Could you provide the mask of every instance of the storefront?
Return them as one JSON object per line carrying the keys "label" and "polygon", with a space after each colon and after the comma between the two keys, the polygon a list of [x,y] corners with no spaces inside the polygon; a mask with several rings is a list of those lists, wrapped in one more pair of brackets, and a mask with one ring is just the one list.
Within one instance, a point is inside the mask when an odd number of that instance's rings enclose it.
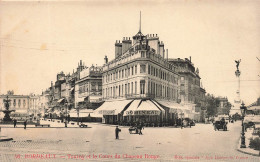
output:
{"label": "storefront", "polygon": [[[191,111],[188,107],[182,104],[181,104],[167,100],[158,100],[158,103],[166,110],[167,110],[165,114],[166,114],[166,120],[169,125],[174,125],[180,123],[179,119],[180,120],[183,119],[188,118],[190,117]],[[169,109],[166,109],[167,108]]]}
{"label": "storefront", "polygon": [[138,100],[134,100],[131,104],[125,111],[123,117],[124,115],[124,119],[123,122],[126,123],[130,123],[130,125],[133,125],[135,123],[141,123],[141,122],[145,124],[148,123],[153,123],[155,124],[162,123],[163,119],[165,116],[165,111],[160,105],[155,102],[151,100],[146,100],[136,99]]}
{"label": "storefront", "polygon": [[94,116],[102,115],[102,123],[113,124],[118,124],[123,120],[123,116],[122,115],[124,110],[127,109],[130,104],[133,100],[115,100],[111,101],[105,101],[99,108],[94,111]]}

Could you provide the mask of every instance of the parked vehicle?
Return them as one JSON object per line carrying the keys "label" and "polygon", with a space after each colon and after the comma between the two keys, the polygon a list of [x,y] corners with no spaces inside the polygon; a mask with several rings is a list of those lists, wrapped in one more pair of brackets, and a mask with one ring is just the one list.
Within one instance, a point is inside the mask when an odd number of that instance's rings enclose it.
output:
{"label": "parked vehicle", "polygon": [[250,127],[254,128],[255,127],[255,123],[253,122],[247,122],[249,123],[244,123],[245,129],[252,128]]}
{"label": "parked vehicle", "polygon": [[222,120],[220,121],[215,121],[214,126],[215,131],[218,130],[218,132],[221,128],[223,131],[227,131],[227,125],[229,123]]}
{"label": "parked vehicle", "polygon": [[190,123],[191,126],[195,126],[195,121],[193,120],[191,120]]}

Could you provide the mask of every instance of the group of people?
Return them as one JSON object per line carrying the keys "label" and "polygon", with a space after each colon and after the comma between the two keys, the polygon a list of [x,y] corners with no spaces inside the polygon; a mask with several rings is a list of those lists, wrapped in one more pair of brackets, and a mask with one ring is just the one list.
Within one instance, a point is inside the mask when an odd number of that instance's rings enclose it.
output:
{"label": "group of people", "polygon": [[[15,119],[13,120],[14,126],[15,129],[17,126],[17,120]],[[24,129],[26,129],[27,124],[27,120],[25,120],[24,123]]]}

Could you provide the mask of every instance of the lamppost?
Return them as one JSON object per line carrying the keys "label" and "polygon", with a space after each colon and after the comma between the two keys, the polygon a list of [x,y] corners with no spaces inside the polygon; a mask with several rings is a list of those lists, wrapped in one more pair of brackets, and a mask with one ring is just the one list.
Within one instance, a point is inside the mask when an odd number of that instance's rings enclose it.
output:
{"label": "lamppost", "polygon": [[64,99],[64,104],[66,109],[65,120],[65,127],[67,127],[68,114],[67,111],[68,107],[68,103],[67,99]]}
{"label": "lamppost", "polygon": [[180,113],[181,117],[181,124],[180,122],[181,126],[181,130],[183,127],[183,119],[184,113],[182,112]]}
{"label": "lamppost", "polygon": [[77,125],[79,125],[79,108],[80,108],[78,104],[77,109]]}
{"label": "lamppost", "polygon": [[240,108],[241,109],[242,119],[242,128],[241,139],[241,143],[240,148],[246,148],[245,141],[244,125],[244,119],[247,108],[244,103],[243,101]]}

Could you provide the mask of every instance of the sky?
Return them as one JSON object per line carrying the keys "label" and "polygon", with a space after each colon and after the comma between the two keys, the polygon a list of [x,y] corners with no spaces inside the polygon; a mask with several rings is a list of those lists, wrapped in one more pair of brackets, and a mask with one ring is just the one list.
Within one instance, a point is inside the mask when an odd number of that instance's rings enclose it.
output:
{"label": "sky", "polygon": [[63,71],[67,74],[72,72],[77,66],[81,59],[87,66],[96,65],[103,65],[105,54],[109,60],[115,59],[114,44],[116,40],[121,40],[125,37],[132,37],[139,31],[139,15],[142,11],[142,34],[157,34],[164,43],[170,58],[191,58],[195,66],[199,68],[202,85],[208,93],[229,98],[232,103],[236,95],[237,81],[235,74],[236,67],[235,60],[242,59],[239,68],[241,72],[241,98],[246,104],[250,104],[260,97],[260,62],[256,57],[260,58],[260,1],[252,0],[230,0],[214,2],[209,0],[151,1],[118,1],[106,0],[94,1],[56,2],[52,1],[38,2],[0,2],[0,94],[4,94],[9,90],[14,90],[15,94],[24,94],[34,93],[39,94],[51,85],[51,80],[55,82],[57,73]]}

